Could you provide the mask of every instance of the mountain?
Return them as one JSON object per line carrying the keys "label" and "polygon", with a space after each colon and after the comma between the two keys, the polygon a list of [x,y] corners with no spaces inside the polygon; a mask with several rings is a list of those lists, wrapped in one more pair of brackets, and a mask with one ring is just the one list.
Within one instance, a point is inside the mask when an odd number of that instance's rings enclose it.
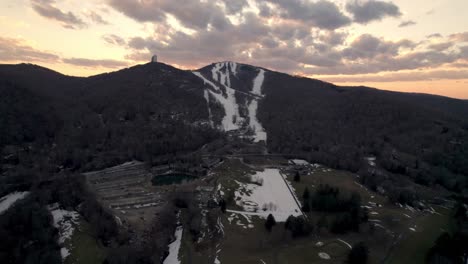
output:
{"label": "mountain", "polygon": [[[305,158],[337,168],[368,174],[369,185],[375,188],[383,182],[391,182],[392,176],[403,175],[423,184],[430,185],[439,184],[456,191],[467,191],[468,159],[468,102],[439,96],[390,92],[364,87],[342,87],[318,80],[294,76],[257,67],[233,62],[220,62],[192,71],[180,70],[162,63],[150,63],[87,78],[71,77],[34,65],[0,65],[0,83],[1,101],[0,118],[2,122],[0,146],[5,157],[16,147],[33,146],[32,155],[47,156],[47,162],[55,166],[79,171],[105,167],[133,159],[146,161],[153,165],[168,162],[218,140],[226,140],[226,135],[264,145],[272,153]],[[382,173],[368,171],[367,157],[375,158]]]}

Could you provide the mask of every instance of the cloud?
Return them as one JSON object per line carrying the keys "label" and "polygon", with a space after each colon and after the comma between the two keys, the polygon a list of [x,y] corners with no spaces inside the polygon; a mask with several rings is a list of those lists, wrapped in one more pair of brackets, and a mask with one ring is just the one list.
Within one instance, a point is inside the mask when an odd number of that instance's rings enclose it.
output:
{"label": "cloud", "polygon": [[36,49],[29,45],[24,41],[19,39],[7,38],[0,37],[0,61],[9,62],[16,62],[20,61],[25,62],[55,62],[59,61],[59,56],[53,53]]}
{"label": "cloud", "polygon": [[280,8],[283,12],[279,12],[283,18],[299,21],[308,24],[306,25],[317,27],[323,29],[332,30],[346,26],[351,24],[351,19],[344,14],[338,7],[336,4],[330,1],[322,0],[317,2],[313,2],[302,0],[265,0]]}
{"label": "cloud", "polygon": [[114,34],[110,34],[102,36],[103,40],[107,43],[113,45],[120,46],[124,46],[126,45],[126,41],[125,39]]}
{"label": "cloud", "polygon": [[350,47],[343,50],[343,56],[347,58],[352,60],[363,59],[370,59],[374,58],[378,56],[396,56],[401,48],[413,48],[417,45],[413,42],[408,40],[397,41],[399,42],[385,41],[383,40],[368,34],[364,34],[359,37],[351,43]]}
{"label": "cloud", "polygon": [[54,6],[55,2],[54,0],[31,0],[32,7],[34,11],[35,11],[40,15],[48,19],[55,20],[61,23],[62,26],[69,29],[81,29],[87,27],[87,24],[73,13],[71,12],[64,12]]}
{"label": "cloud", "polygon": [[331,77],[323,78],[327,81],[338,83],[342,83],[351,82],[355,83],[372,82],[390,82],[409,81],[407,82],[416,81],[443,80],[447,80],[450,79],[455,80],[464,79],[468,79],[468,70],[439,70],[435,71],[426,71],[428,72],[415,71],[409,72],[391,73],[383,75],[365,75],[353,76]]}
{"label": "cloud", "polygon": [[325,67],[305,68],[301,71],[306,74],[333,75],[339,74],[350,75],[364,74],[386,72],[394,72],[404,70],[427,69],[433,69],[446,64],[454,63],[462,57],[462,52],[457,52],[447,53],[435,51],[421,51],[400,55],[393,56],[389,55],[377,56],[373,58],[365,58],[354,60],[348,60],[341,64],[335,67]]}
{"label": "cloud", "polygon": [[386,17],[400,17],[402,14],[398,6],[390,2],[387,2],[375,0],[368,0],[364,1],[360,0],[354,0],[346,4],[346,10],[353,15],[354,21],[358,23],[365,24],[369,23],[373,21],[379,21]]}
{"label": "cloud", "polygon": [[460,33],[452,34],[449,36],[450,40],[460,42],[468,42],[468,32],[462,32],[464,33]]}
{"label": "cloud", "polygon": [[401,27],[406,27],[415,25],[418,24],[414,21],[410,20],[406,21],[402,21],[399,25],[398,27],[403,28]]}
{"label": "cloud", "polygon": [[235,14],[240,12],[245,8],[249,6],[247,0],[239,0],[231,1],[233,0],[228,0],[224,2],[225,7],[228,14]]}
{"label": "cloud", "polygon": [[432,33],[434,34],[427,35],[426,38],[442,38],[443,36],[439,33]]}
{"label": "cloud", "polygon": [[452,47],[453,45],[453,43],[451,42],[444,42],[442,43],[432,44],[427,47],[431,50],[439,51],[441,52],[446,50]]}
{"label": "cloud", "polygon": [[158,4],[159,1],[154,0],[144,1],[122,0],[109,0],[109,5],[118,11],[135,20],[141,22],[161,22],[166,19],[166,15],[160,8]]}
{"label": "cloud", "polygon": [[124,61],[101,59],[70,58],[62,58],[54,53],[37,49],[31,46],[21,39],[6,38],[0,37],[0,61],[16,63],[20,62],[33,63],[62,63],[91,68],[110,68],[114,69],[128,66],[128,63]]}
{"label": "cloud", "polygon": [[119,68],[128,66],[128,62],[116,60],[106,59],[96,59],[76,58],[66,58],[62,60],[64,63],[73,65],[78,66],[93,68],[99,67],[108,68]]}
{"label": "cloud", "polygon": [[111,24],[106,20],[102,17],[102,16],[97,13],[93,11],[91,11],[88,13],[88,17],[96,24],[107,25]]}
{"label": "cloud", "polygon": [[[125,0],[110,0],[109,4],[115,9],[136,20],[142,22],[162,22],[166,20],[168,14],[173,16],[185,27],[198,30],[201,29],[206,29],[210,25],[218,29],[226,29],[231,23],[227,18],[221,6],[217,5],[216,2],[210,1],[203,2],[201,1],[191,1],[187,0],[183,1],[163,0],[147,0],[143,1]],[[239,7],[232,4],[228,4],[229,8],[235,9]]]}

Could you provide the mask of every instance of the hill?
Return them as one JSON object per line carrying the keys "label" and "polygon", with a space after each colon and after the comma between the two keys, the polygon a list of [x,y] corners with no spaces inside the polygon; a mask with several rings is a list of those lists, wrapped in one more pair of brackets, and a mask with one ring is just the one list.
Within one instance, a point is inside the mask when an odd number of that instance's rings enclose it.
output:
{"label": "hill", "polygon": [[[294,76],[233,62],[223,62],[209,65],[194,72],[181,70],[162,63],[150,63],[86,78],[71,77],[34,65],[0,65],[0,78],[2,97],[2,138],[0,144],[6,157],[13,146],[36,144],[36,154],[46,151],[49,166],[74,170],[97,169],[134,159],[146,161],[154,165],[195,150],[208,143],[224,137],[221,132],[229,132],[237,137],[265,143],[269,152],[301,157],[333,167],[379,176],[368,177],[372,187],[377,188],[395,175],[408,176],[417,182],[428,185],[438,184],[459,192],[467,189],[468,159],[468,105],[466,101],[431,95],[389,92],[365,87],[341,87],[318,80]],[[367,157],[376,158],[378,170],[369,173]]]}

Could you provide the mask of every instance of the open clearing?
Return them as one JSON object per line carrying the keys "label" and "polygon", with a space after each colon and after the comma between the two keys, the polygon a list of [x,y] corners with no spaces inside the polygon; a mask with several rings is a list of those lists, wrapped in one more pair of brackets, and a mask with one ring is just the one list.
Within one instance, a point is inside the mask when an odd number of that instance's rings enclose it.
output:
{"label": "open clearing", "polygon": [[[235,192],[235,200],[237,205],[242,207],[245,215],[258,216],[265,219],[270,213],[274,216],[277,222],[285,222],[290,215],[297,216],[302,215],[301,209],[299,204],[287,183],[278,169],[268,168],[251,175],[251,181],[254,183],[243,183],[236,181],[239,185],[238,189]],[[233,210],[231,212],[239,212]]]}
{"label": "open clearing", "polygon": [[[304,163],[290,165],[282,160],[256,160],[255,164],[245,164],[242,159],[231,158],[213,171],[219,195],[234,202],[228,204],[228,212],[222,214],[220,220],[223,227],[223,237],[219,240],[213,241],[214,245],[210,248],[198,248],[193,246],[189,233],[184,232],[181,249],[182,255],[182,263],[189,261],[193,263],[221,263],[225,264],[236,263],[343,263],[349,251],[349,245],[364,241],[369,247],[371,253],[369,263],[380,263],[389,256],[404,254],[410,258],[414,257],[404,251],[418,252],[423,256],[435,238],[446,225],[445,219],[448,212],[435,208],[437,213],[408,208],[403,208],[389,203],[385,197],[369,190],[360,184],[358,176],[348,172],[332,170],[326,167]],[[265,216],[271,213],[280,220],[287,214],[293,214],[298,207],[293,196],[301,197],[306,186],[312,193],[319,184],[328,184],[340,188],[344,196],[356,192],[360,194],[363,206],[369,209],[369,222],[362,225],[359,233],[351,233],[339,235],[316,229],[313,235],[304,238],[292,239],[284,227],[284,223],[278,222],[271,233],[264,228]],[[424,245],[413,244],[416,248],[408,249],[406,245],[408,239],[421,239],[430,241]],[[316,212],[306,214],[315,227],[318,220],[323,214]],[[299,166],[301,173],[301,182],[293,182],[294,173]],[[425,222],[434,230],[440,230],[435,234],[429,234],[423,231],[427,229]],[[389,258],[393,261],[384,263],[406,263],[405,260]],[[406,239],[398,240],[400,236]],[[416,232],[410,231],[415,227]],[[289,189],[287,183],[291,185]]]}
{"label": "open clearing", "polygon": [[[301,160],[290,161],[279,158],[249,158],[248,164],[243,158],[231,157],[212,170],[208,176],[189,183],[197,187],[197,202],[201,211],[201,236],[195,239],[187,223],[190,215],[182,210],[180,216],[181,226],[176,230],[175,239],[169,247],[171,253],[164,263],[213,263],[217,264],[260,263],[343,263],[352,245],[364,241],[370,249],[369,263],[409,263],[423,263],[423,257],[442,230],[449,228],[448,217],[449,211],[433,206],[434,210],[423,210],[389,203],[387,198],[366,188],[359,183],[359,176],[352,173],[334,170],[315,164],[311,164]],[[96,192],[101,201],[126,223],[132,226],[143,226],[151,220],[163,199],[174,186],[159,187],[151,186],[148,172],[138,163],[129,163],[88,175],[88,181]],[[362,207],[369,209],[369,222],[361,225],[360,231],[337,235],[317,226],[317,221],[325,216],[329,226],[336,215],[312,211],[305,215],[314,228],[313,235],[301,238],[292,238],[290,232],[285,229],[284,222],[290,215],[298,216],[302,215],[301,206],[302,195],[306,187],[312,193],[321,183],[340,188],[340,194],[346,196],[354,192],[360,194]],[[71,254],[66,263],[99,263],[104,250],[83,232],[81,223],[79,229],[73,236]],[[213,199],[217,201],[222,198],[227,201],[227,212],[223,215],[217,206],[209,207],[207,202]],[[265,219],[271,213],[278,222],[270,233],[265,228]],[[75,260],[75,252],[89,252],[76,254],[81,256],[95,254],[96,258],[85,260]],[[299,182],[293,181],[294,176],[298,170],[301,176]],[[155,205],[146,199],[154,199]]]}

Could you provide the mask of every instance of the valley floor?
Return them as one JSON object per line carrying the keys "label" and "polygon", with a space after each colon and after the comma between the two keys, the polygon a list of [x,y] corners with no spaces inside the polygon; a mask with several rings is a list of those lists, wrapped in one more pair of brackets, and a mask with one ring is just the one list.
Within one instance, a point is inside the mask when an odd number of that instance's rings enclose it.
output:
{"label": "valley floor", "polygon": [[[235,158],[227,161],[213,172],[217,178],[217,197],[233,197],[235,202],[228,205],[227,213],[219,215],[218,226],[222,226],[222,231],[217,231],[209,246],[199,247],[204,241],[193,242],[190,232],[185,229],[179,256],[182,263],[334,263],[344,263],[351,246],[362,241],[366,242],[370,251],[370,263],[410,263],[405,261],[409,260],[413,263],[424,263],[424,255],[442,232],[450,229],[449,210],[438,206],[430,206],[425,211],[409,207],[400,207],[388,203],[386,198],[367,189],[358,183],[358,176],[351,173],[333,170],[317,165],[306,165],[301,169],[307,172],[298,183],[293,181],[293,168],[287,160],[276,159],[256,164],[245,164],[242,159]],[[346,192],[357,192],[362,196],[362,205],[369,209],[369,222],[361,225],[360,231],[337,235],[321,229],[316,229],[312,235],[302,238],[292,238],[284,227],[284,214],[301,215],[300,209],[295,202],[307,186],[312,191],[320,184],[329,184],[337,187]],[[292,188],[275,188],[275,181],[269,181],[266,175],[276,177],[276,171],[280,175],[285,175],[284,183],[290,183]],[[270,213],[276,217],[278,222],[271,233],[265,230],[265,217]],[[315,224],[322,214],[314,211],[306,214],[308,220]],[[263,185],[259,185],[259,176],[263,174]],[[269,200],[272,204],[263,207]],[[255,211],[256,206],[260,207]]]}
{"label": "valley floor", "polygon": [[[422,208],[416,208],[391,204],[386,197],[372,191],[360,184],[358,175],[343,171],[333,170],[317,164],[312,164],[299,160],[290,160],[273,156],[246,157],[231,155],[211,169],[207,175],[192,182],[166,186],[151,186],[148,173],[139,162],[128,163],[101,171],[87,174],[88,182],[104,205],[112,210],[121,227],[126,228],[134,233],[131,243],[138,244],[137,236],[143,240],[150,221],[159,221],[154,216],[162,204],[170,202],[171,192],[187,188],[196,193],[196,203],[201,215],[199,235],[193,233],[193,212],[187,209],[179,209],[178,225],[168,249],[169,254],[163,263],[212,263],[216,264],[259,263],[344,263],[352,245],[364,241],[369,248],[369,263],[424,263],[425,254],[441,233],[451,229],[450,209],[441,205],[432,205],[425,200]],[[312,193],[321,185],[326,184],[337,187],[345,196],[354,192],[360,194],[362,207],[368,209],[369,221],[360,225],[360,231],[334,235],[325,228],[319,228],[317,222],[324,217],[330,219],[334,215],[314,211],[302,212],[302,195],[306,188]],[[66,263],[100,263],[108,250],[87,235],[88,224],[81,219],[70,241],[69,256]],[[285,228],[285,221],[291,215],[304,217],[315,227],[311,235],[294,239]],[[269,233],[265,227],[265,220],[270,213],[278,222]],[[216,204],[223,199],[228,203],[224,214],[217,205],[209,205],[212,199]],[[300,181],[293,181],[297,171],[301,174]]]}

